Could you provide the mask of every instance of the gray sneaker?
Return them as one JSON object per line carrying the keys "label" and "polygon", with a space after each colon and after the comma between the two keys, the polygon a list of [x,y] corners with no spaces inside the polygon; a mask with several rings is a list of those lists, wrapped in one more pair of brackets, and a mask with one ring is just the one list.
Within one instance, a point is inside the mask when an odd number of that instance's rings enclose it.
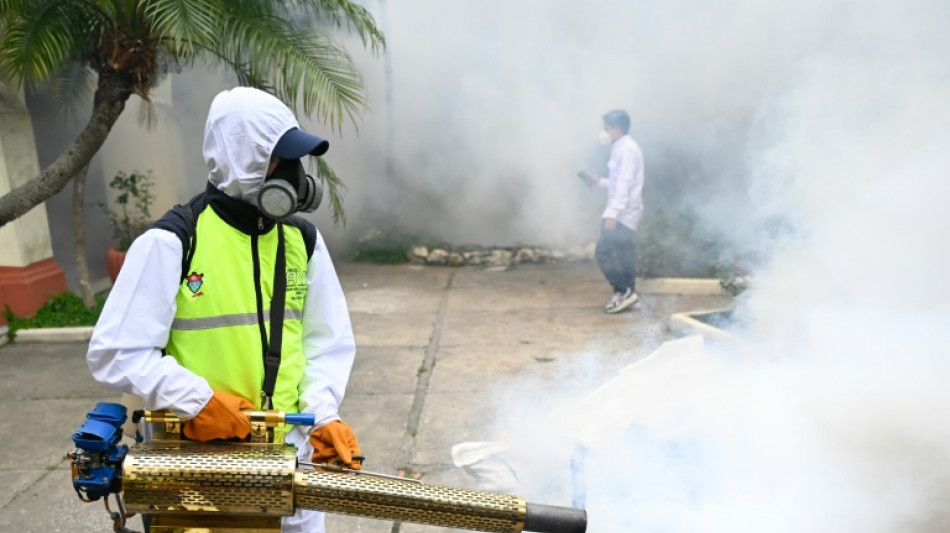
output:
{"label": "gray sneaker", "polygon": [[609,309],[604,308],[607,313],[612,314],[621,312],[629,308],[638,301],[638,295],[629,287],[620,297],[616,304]]}
{"label": "gray sneaker", "polygon": [[611,313],[613,309],[615,309],[620,303],[622,299],[623,293],[619,292],[614,292],[610,300],[605,304],[604,309],[606,313]]}

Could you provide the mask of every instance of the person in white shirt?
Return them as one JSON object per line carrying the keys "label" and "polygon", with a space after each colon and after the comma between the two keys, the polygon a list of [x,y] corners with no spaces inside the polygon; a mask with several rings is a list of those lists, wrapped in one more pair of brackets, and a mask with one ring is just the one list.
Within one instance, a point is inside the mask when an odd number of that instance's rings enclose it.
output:
{"label": "person in white shirt", "polygon": [[[185,420],[182,432],[191,440],[246,439],[252,427],[242,409],[262,409],[314,413],[316,425],[280,431],[278,438],[297,447],[299,461],[340,464],[359,470],[363,459],[353,431],[337,415],[355,357],[355,342],[345,298],[323,238],[310,222],[292,213],[316,210],[321,194],[317,181],[304,173],[300,158],[325,154],[330,143],[299,128],[292,111],[276,97],[254,88],[239,87],[220,93],[212,102],[205,129],[204,154],[209,171],[206,190],[184,205],[174,207],[133,243],[92,335],[87,354],[88,365],[96,381],[141,398],[148,410],[168,410]],[[324,532],[324,514],[302,509],[283,521],[283,532]]]}
{"label": "person in white shirt", "polygon": [[605,188],[608,192],[606,206],[602,215],[601,232],[596,246],[595,257],[599,267],[614,291],[604,308],[606,313],[613,314],[629,309],[638,299],[635,286],[636,268],[635,232],[643,212],[642,192],[644,181],[644,165],[642,153],[636,142],[629,136],[630,118],[624,110],[613,110],[603,115],[603,129],[600,135],[602,142],[611,146],[607,177],[592,176],[589,184]]}

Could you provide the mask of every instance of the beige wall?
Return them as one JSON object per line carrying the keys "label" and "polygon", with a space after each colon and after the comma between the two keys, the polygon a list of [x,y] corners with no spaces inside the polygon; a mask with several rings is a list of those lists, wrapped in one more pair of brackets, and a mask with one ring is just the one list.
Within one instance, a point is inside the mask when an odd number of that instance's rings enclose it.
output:
{"label": "beige wall", "polygon": [[[22,91],[18,94],[13,88],[0,81],[0,196],[35,177],[39,171],[31,118],[22,100]],[[24,215],[0,229],[0,266],[23,267],[53,256],[45,204],[41,204]]]}

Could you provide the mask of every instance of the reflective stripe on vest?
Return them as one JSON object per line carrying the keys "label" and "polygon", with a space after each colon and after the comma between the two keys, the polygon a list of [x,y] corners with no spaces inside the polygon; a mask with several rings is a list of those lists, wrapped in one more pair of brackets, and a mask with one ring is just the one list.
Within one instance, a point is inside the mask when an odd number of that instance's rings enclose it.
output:
{"label": "reflective stripe on vest", "polygon": [[[171,328],[181,330],[196,330],[218,328],[216,327],[251,325],[258,323],[258,317],[256,313],[247,313],[243,314],[224,315],[213,317],[184,319],[186,318],[175,318]],[[287,308],[285,311],[284,320],[298,320],[302,319],[303,314],[302,310]],[[270,310],[265,308],[263,315],[269,318]]]}
{"label": "reflective stripe on vest", "polygon": [[[256,237],[260,275],[258,280],[254,279],[253,237],[243,233],[224,222],[209,206],[197,218],[197,244],[190,270],[176,297],[177,308],[166,351],[186,368],[205,378],[212,388],[244,397],[259,407],[261,403],[260,393],[263,380],[263,352],[256,285],[261,285],[263,326],[269,339],[269,311],[273,288],[274,262],[277,245],[277,227],[266,234]],[[307,287],[306,280],[308,258],[302,233],[293,225],[284,225],[287,268],[287,287],[280,368],[273,400],[275,409],[291,412],[298,412],[298,386],[304,375],[305,358],[302,348],[302,316]]]}

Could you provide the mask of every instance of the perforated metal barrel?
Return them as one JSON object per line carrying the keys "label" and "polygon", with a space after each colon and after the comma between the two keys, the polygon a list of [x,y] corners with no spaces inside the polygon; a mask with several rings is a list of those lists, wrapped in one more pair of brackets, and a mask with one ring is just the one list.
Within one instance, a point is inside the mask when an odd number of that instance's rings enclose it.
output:
{"label": "perforated metal barrel", "polygon": [[301,508],[390,520],[412,522],[429,525],[499,533],[522,532],[525,519],[526,503],[523,498],[508,495],[362,476],[318,471],[298,470],[294,478],[295,505]]}
{"label": "perforated metal barrel", "polygon": [[586,529],[586,513],[582,510],[532,504],[517,496],[424,484],[355,474],[296,469],[295,447],[281,444],[213,444],[184,441],[155,441],[133,446],[124,460],[122,484],[127,510],[176,521],[169,531],[186,522],[192,527],[204,527],[216,517],[276,517],[292,515],[295,509],[306,509],[374,518],[496,533],[512,533],[524,530],[545,533],[583,533]]}
{"label": "perforated metal barrel", "polygon": [[163,513],[197,512],[265,516],[286,516],[294,513],[293,488],[296,463],[295,448],[280,444],[215,444],[167,441],[159,441],[150,443],[133,445],[123,464],[122,486],[128,511],[154,514]]}

